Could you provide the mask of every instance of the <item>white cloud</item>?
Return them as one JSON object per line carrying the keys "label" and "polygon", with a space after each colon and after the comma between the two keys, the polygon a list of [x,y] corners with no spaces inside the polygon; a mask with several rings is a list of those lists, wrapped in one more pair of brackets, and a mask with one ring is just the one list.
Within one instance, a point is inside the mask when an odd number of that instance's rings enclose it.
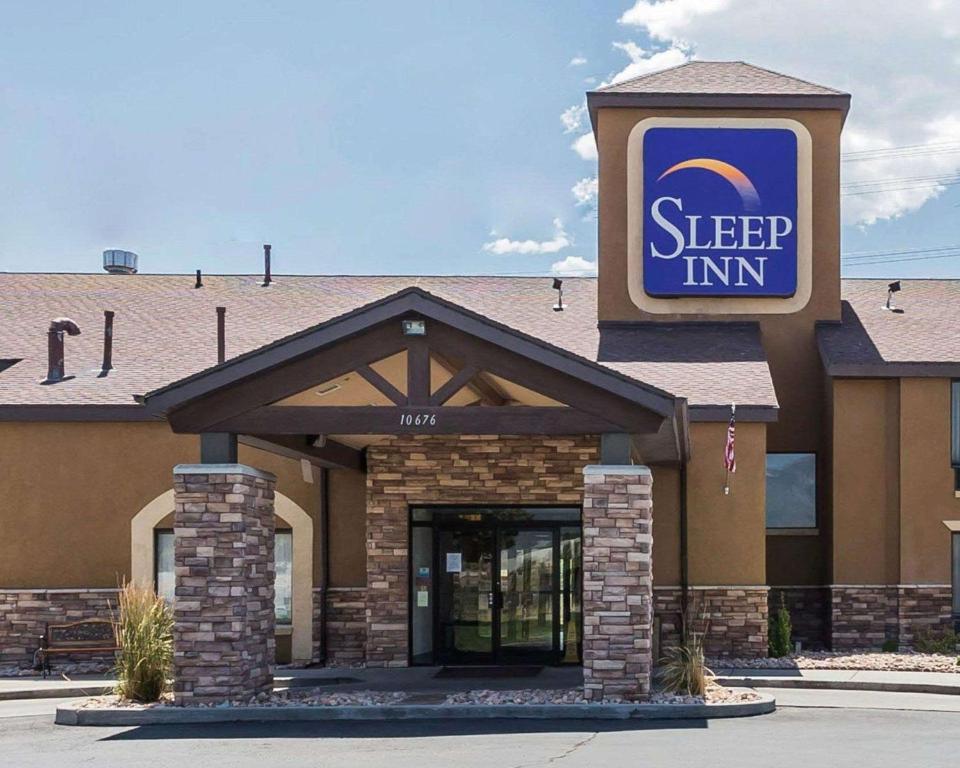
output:
{"label": "white cloud", "polygon": [[483,244],[483,250],[497,255],[514,254],[553,254],[573,244],[573,240],[564,229],[561,219],[555,217],[553,221],[554,231],[552,238],[543,241],[529,240],[512,240],[508,238],[498,238]]}
{"label": "white cloud", "polygon": [[697,16],[712,14],[724,9],[729,5],[729,0],[665,0],[654,2],[647,0],[638,0],[633,7],[623,13],[619,20],[620,24],[644,27],[652,37],[665,41],[674,42],[683,40],[682,33]]}
{"label": "white cloud", "polygon": [[572,192],[576,200],[576,205],[579,206],[595,204],[598,193],[598,178],[595,176],[582,178],[572,188]]}
{"label": "white cloud", "polygon": [[579,137],[571,144],[571,148],[584,160],[597,160],[598,154],[594,137],[592,131]]}
{"label": "white cloud", "polygon": [[564,259],[556,262],[551,265],[551,274],[558,276],[592,276],[597,274],[597,261],[590,261],[579,256],[569,256]]}
{"label": "white cloud", "polygon": [[600,87],[621,82],[653,72],[677,66],[684,63],[690,58],[685,45],[680,43],[665,50],[657,51],[646,51],[632,41],[625,42],[614,42],[613,47],[626,53],[630,59],[630,63],[606,81],[602,83]]}
{"label": "white cloud", "polygon": [[572,58],[567,66],[574,67],[582,66],[588,63],[588,59],[580,55],[577,55]]}
{"label": "white cloud", "polygon": [[668,55],[679,63],[682,57],[745,61],[850,92],[854,99],[843,137],[844,152],[919,144],[932,145],[928,152],[842,164],[844,222],[867,225],[913,212],[945,189],[932,181],[910,183],[902,179],[960,174],[960,152],[936,152],[933,144],[960,140],[960,108],[955,93],[960,74],[957,38],[960,33],[960,2],[878,3],[874,0],[793,0],[789,3],[772,3],[767,0],[639,0],[620,17],[620,24],[637,28],[668,47],[652,55],[631,44],[618,45],[632,60],[613,80],[635,76],[657,56]]}
{"label": "white cloud", "polygon": [[564,128],[564,133],[571,133],[581,130],[587,115],[587,106],[585,102],[571,106],[562,113],[560,118]]}

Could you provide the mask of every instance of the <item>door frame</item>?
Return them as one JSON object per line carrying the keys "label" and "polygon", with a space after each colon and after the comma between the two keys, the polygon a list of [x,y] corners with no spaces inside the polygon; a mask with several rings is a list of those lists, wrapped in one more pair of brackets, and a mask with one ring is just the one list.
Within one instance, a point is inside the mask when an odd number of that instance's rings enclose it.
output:
{"label": "door frame", "polygon": [[[556,503],[524,504],[435,504],[408,504],[408,595],[407,599],[408,649],[408,665],[413,667],[413,615],[415,584],[412,572],[413,540],[413,527],[432,528],[430,563],[433,570],[430,585],[432,628],[432,642],[431,665],[440,664],[440,634],[439,577],[442,557],[437,532],[441,530],[471,531],[490,531],[493,540],[492,587],[494,602],[491,623],[491,650],[489,662],[445,662],[456,666],[485,665],[505,666],[529,664],[562,665],[564,653],[560,645],[562,588],[560,580],[561,538],[562,528],[580,528],[582,543],[582,505]],[[501,646],[501,616],[503,601],[500,576],[501,554],[501,533],[505,530],[538,530],[552,532],[552,598],[553,650],[520,658],[504,658]],[[445,520],[436,515],[430,522],[413,520],[414,509],[435,510],[455,510],[462,513],[492,511],[506,509],[577,509],[580,515],[576,521],[543,521],[537,520],[503,521],[493,517],[484,521]],[[582,642],[583,584],[581,563],[580,595],[581,615],[580,636],[577,643],[578,663],[582,663]]]}

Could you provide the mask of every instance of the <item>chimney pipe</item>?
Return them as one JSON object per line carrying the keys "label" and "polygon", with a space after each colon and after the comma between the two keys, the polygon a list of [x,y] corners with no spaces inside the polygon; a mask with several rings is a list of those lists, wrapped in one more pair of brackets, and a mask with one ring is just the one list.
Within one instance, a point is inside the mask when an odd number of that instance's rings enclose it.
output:
{"label": "chimney pipe", "polygon": [[196,269],[196,275],[195,288],[198,289],[203,287],[202,278],[202,274],[200,269]]}
{"label": "chimney pipe", "polygon": [[264,256],[264,277],[263,286],[265,287],[270,285],[272,281],[271,268],[271,244],[263,244]]}
{"label": "chimney pipe", "polygon": [[50,384],[65,380],[64,347],[64,332],[71,336],[80,335],[80,329],[73,321],[67,318],[56,318],[51,321],[48,331],[48,371],[47,378],[43,383]]}
{"label": "chimney pipe", "polygon": [[113,369],[112,361],[113,324],[115,311],[105,310],[104,315],[103,361],[102,362],[101,374],[105,376],[108,371]]}
{"label": "chimney pipe", "polygon": [[216,306],[217,316],[217,355],[218,363],[225,362],[225,321],[226,307]]}

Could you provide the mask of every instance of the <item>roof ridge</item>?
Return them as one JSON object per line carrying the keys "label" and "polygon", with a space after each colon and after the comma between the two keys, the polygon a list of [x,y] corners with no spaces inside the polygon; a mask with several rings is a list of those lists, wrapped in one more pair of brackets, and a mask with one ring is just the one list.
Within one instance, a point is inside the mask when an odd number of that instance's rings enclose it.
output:
{"label": "roof ridge", "polygon": [[[612,82],[604,86],[598,87],[595,92],[605,92],[615,87],[620,87],[626,84],[636,82],[643,79],[689,66],[690,64],[702,61],[697,59],[690,59],[679,64],[651,72],[649,72],[621,81]],[[715,62],[703,62],[706,63],[726,63],[728,62],[717,61]]]}
{"label": "roof ridge", "polygon": [[782,72],[741,60],[736,63],[738,63],[775,75],[797,81],[811,86],[828,90],[838,95],[849,95],[844,91],[809,80],[792,75],[786,74]]}

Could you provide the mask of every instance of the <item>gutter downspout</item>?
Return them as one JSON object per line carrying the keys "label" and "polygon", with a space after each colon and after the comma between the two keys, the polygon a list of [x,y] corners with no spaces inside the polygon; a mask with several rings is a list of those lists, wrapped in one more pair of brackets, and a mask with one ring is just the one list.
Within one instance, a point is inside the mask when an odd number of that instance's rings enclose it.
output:
{"label": "gutter downspout", "polygon": [[681,588],[681,622],[680,633],[682,642],[686,643],[687,618],[689,603],[688,592],[689,588],[688,565],[688,526],[687,503],[687,461],[683,460],[680,466],[680,496],[679,519],[680,576]]}
{"label": "gutter downspout", "polygon": [[329,542],[329,469],[325,467],[321,469],[320,516],[319,524],[321,543],[321,568],[320,587],[321,601],[320,632],[321,645],[318,664],[326,665],[328,645],[327,628],[328,605],[329,567],[329,557],[330,553]]}

